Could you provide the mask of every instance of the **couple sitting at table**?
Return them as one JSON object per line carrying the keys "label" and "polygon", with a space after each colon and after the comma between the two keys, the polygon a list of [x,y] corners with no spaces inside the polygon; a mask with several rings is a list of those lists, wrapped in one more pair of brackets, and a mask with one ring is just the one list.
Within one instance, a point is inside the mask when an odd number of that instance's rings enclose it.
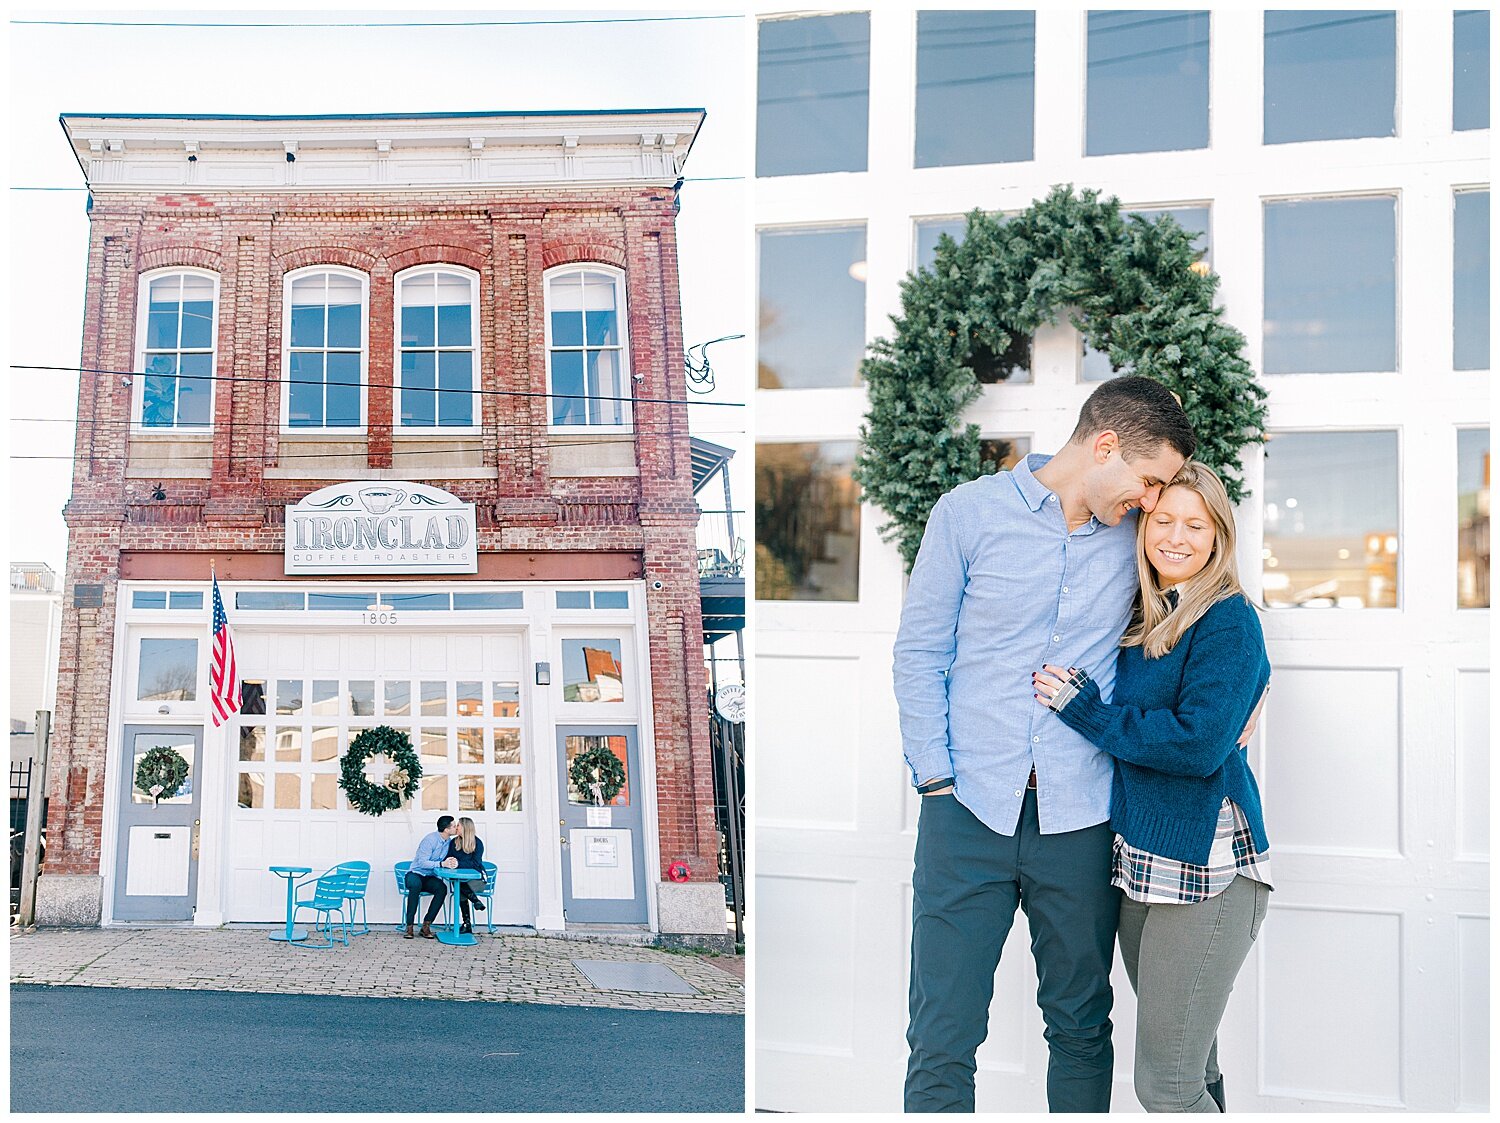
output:
{"label": "couple sitting at table", "polygon": [[[483,842],[476,836],[474,821],[466,816],[457,820],[446,814],[437,819],[435,832],[429,833],[420,842],[405,878],[406,902],[404,938],[413,939],[418,898],[424,893],[432,896],[419,933],[424,938],[436,938],[430,925],[438,915],[447,896],[447,884],[434,873],[438,867],[470,869],[483,877]],[[483,912],[487,906],[478,898],[471,881],[458,882],[462,919],[461,933],[472,932],[470,905]]]}

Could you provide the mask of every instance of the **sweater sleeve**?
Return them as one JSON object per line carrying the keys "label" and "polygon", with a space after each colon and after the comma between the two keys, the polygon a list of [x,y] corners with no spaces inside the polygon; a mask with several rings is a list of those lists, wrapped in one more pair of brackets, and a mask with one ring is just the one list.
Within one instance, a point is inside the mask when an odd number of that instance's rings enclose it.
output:
{"label": "sweater sleeve", "polygon": [[1207,777],[1215,774],[1237,747],[1237,740],[1267,680],[1265,656],[1257,620],[1229,612],[1204,617],[1196,627],[1184,667],[1181,691],[1174,708],[1146,709],[1103,702],[1096,684],[1085,678],[1074,697],[1058,713],[1060,718],[1105,752],[1123,761],[1172,775]]}

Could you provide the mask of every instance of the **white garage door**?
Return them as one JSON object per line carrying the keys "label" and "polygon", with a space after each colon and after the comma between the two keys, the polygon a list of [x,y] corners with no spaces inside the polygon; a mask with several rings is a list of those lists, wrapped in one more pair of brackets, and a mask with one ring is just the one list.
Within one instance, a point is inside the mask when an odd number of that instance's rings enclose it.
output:
{"label": "white garage door", "polygon": [[[397,922],[401,905],[392,872],[394,863],[411,860],[417,843],[442,813],[472,816],[485,846],[485,859],[498,865],[495,922],[531,925],[537,912],[528,780],[533,776],[525,721],[529,704],[522,675],[522,634],[329,633],[261,632],[246,629],[236,637],[241,672],[264,689],[263,713],[242,713],[229,730],[230,776],[225,811],[225,918],[232,921],[273,921],[285,915],[285,883],[267,871],[271,865],[303,865],[319,871],[340,861],[369,860],[373,869],[367,902],[370,921]],[[421,792],[404,807],[376,818],[351,809],[338,783],[340,757],[361,729],[387,724],[407,734],[422,762]]]}

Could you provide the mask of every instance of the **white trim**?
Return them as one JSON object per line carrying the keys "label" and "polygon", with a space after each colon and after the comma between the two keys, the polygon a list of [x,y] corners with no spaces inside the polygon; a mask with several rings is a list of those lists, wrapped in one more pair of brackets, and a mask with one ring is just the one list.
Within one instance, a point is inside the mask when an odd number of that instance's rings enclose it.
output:
{"label": "white trim", "polygon": [[[167,266],[142,272],[137,277],[137,308],[133,352],[130,430],[131,435],[170,435],[177,437],[213,435],[219,349],[220,274],[212,270],[195,266]],[[213,308],[210,339],[209,402],[208,421],[203,425],[184,425],[175,421],[180,398],[174,395],[174,422],[167,426],[147,426],[142,423],[144,399],[146,342],[149,322],[150,289],[152,282],[177,275],[190,275],[209,279],[213,287]],[[174,351],[180,356],[179,348]]]}
{"label": "white trim", "polygon": [[[547,434],[593,434],[634,433],[632,395],[627,392],[634,384],[629,327],[629,307],[625,270],[602,262],[584,261],[567,263],[550,268],[543,273],[544,358],[548,398],[546,404]],[[552,333],[551,328],[552,312],[551,289],[553,282],[565,275],[594,271],[609,275],[613,283],[615,306],[620,342],[616,347],[599,347],[594,350],[616,350],[619,362],[617,395],[624,400],[619,403],[624,421],[620,424],[555,425],[553,421]],[[586,356],[589,349],[585,333],[585,342],[578,349],[585,357],[583,373],[585,393],[588,389]]]}
{"label": "white trim", "polygon": [[[369,276],[360,270],[334,263],[309,265],[286,272],[281,277],[282,293],[280,392],[280,431],[282,435],[300,435],[304,434],[344,436],[366,433],[368,410],[370,301],[369,296]],[[359,424],[355,426],[291,426],[289,422],[291,306],[291,290],[296,281],[322,272],[357,279],[361,286],[361,333],[359,385]],[[324,364],[324,419],[326,423],[327,368]],[[324,356],[328,353],[325,336]]]}
{"label": "white trim", "polygon": [[[481,277],[478,272],[465,266],[444,262],[413,266],[394,274],[392,341],[392,439],[471,435],[483,433],[483,397],[480,392],[481,372]],[[401,365],[404,352],[401,333],[402,291],[406,282],[425,276],[435,276],[446,272],[463,277],[470,285],[470,307],[471,409],[474,424],[467,426],[441,426],[437,420],[439,376],[439,362],[434,362],[434,422],[432,426],[408,425],[402,421],[401,396],[403,390]],[[435,336],[432,352],[457,351],[462,348],[438,346]],[[427,351],[429,348],[412,348],[416,351]]]}

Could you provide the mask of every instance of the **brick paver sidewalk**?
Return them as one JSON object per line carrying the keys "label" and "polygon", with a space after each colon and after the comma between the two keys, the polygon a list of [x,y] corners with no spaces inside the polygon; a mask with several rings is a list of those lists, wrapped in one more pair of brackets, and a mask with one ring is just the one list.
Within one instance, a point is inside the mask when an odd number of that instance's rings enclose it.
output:
{"label": "brick paver sidewalk", "polygon": [[[10,983],[451,999],[731,1014],[744,1013],[744,983],[705,957],[621,944],[526,935],[481,936],[477,947],[449,947],[428,939],[405,940],[387,925],[351,939],[351,946],[313,951],[269,941],[266,929],[45,929],[11,935]],[[662,964],[678,974],[699,992],[694,995],[650,994],[597,989],[572,963],[574,959]]]}

